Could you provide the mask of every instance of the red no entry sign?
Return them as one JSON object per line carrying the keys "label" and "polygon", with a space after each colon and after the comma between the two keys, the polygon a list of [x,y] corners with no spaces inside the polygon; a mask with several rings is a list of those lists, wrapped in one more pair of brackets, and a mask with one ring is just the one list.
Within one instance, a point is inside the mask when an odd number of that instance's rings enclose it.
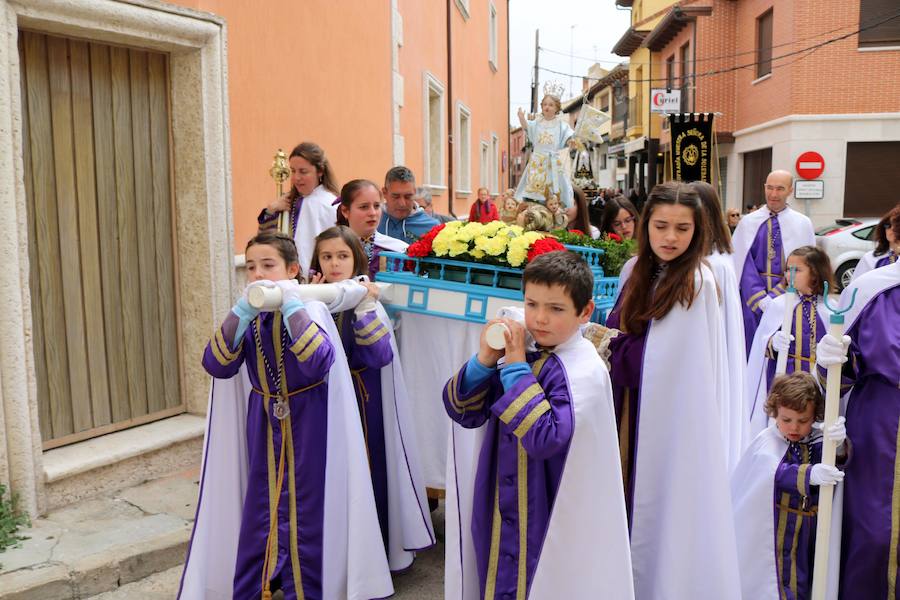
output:
{"label": "red no entry sign", "polygon": [[813,151],[808,151],[801,154],[797,159],[795,167],[798,175],[804,179],[816,179],[823,173],[825,166],[824,158],[818,153]]}

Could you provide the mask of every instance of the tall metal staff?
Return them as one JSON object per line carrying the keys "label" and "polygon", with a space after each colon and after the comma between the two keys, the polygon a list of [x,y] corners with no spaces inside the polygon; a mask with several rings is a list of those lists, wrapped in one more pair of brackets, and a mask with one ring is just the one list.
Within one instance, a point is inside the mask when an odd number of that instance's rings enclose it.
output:
{"label": "tall metal staff", "polygon": [[[276,183],[276,191],[278,199],[283,196],[283,183],[289,179],[290,175],[290,170],[286,156],[280,147],[274,156],[273,164],[269,171],[270,175]],[[278,217],[278,231],[290,235],[291,233],[291,210],[289,209],[280,213]]]}
{"label": "tall metal staff", "polygon": [[[797,292],[794,285],[795,279],[796,267],[790,267],[788,285],[785,297],[785,309],[783,317],[782,330],[785,334],[790,335],[791,329],[791,321],[794,305],[797,299]],[[787,350],[777,352],[775,376],[786,374],[787,361],[789,353],[789,346]]]}
{"label": "tall metal staff", "polygon": [[[812,600],[824,600],[828,581],[829,550],[834,486],[820,486],[819,495],[812,594]],[[822,430],[827,431],[834,423],[838,416],[839,409],[841,373],[843,366],[841,362],[827,367],[825,417]],[[829,335],[840,341],[844,336],[844,314],[853,307],[858,289],[854,289],[848,306],[842,310],[830,306],[828,298],[829,286],[825,281],[824,290],[824,301],[831,314],[829,321]],[[822,459],[820,464],[835,466],[836,448],[835,443],[823,435]]]}

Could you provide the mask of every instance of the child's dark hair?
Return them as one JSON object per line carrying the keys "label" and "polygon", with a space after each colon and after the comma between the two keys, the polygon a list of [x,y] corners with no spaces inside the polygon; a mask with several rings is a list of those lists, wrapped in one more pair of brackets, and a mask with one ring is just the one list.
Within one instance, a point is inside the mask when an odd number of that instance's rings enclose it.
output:
{"label": "child's dark hair", "polygon": [[[796,256],[802,259],[806,263],[810,270],[813,279],[810,285],[812,293],[816,295],[824,295],[824,283],[828,281],[829,290],[835,290],[834,273],[827,254],[818,248],[813,246],[803,246],[794,250],[789,256]],[[789,277],[789,270],[786,270],[786,277]]]}
{"label": "child's dark hair", "polygon": [[637,237],[637,232],[640,227],[640,215],[632,202],[619,193],[611,198],[608,198],[603,210],[600,227],[600,231],[605,234],[614,233],[613,223],[617,220],[620,210],[625,209],[635,221],[634,228],[635,233],[634,237]]}
{"label": "child's dark hair", "polygon": [[286,265],[299,264],[298,251],[294,239],[288,235],[278,232],[267,232],[258,234],[249,240],[245,249],[245,253],[250,247],[258,245],[266,245],[274,247],[278,252],[279,256],[285,261]]}
{"label": "child's dark hair", "polygon": [[337,225],[323,231],[317,236],[310,269],[321,273],[322,271],[319,260],[319,250],[320,244],[324,241],[338,238],[344,241],[352,252],[354,265],[353,272],[353,277],[368,273],[368,260],[358,235],[346,225]]}
{"label": "child's dark hair", "polygon": [[780,376],[774,379],[764,406],[765,413],[772,418],[776,418],[779,408],[783,407],[804,414],[811,402],[815,407],[813,412],[815,421],[820,421],[824,419],[825,401],[816,379],[808,373],[803,371],[796,371],[788,375]]}
{"label": "child's dark hair", "polygon": [[[625,332],[642,334],[651,320],[664,318],[677,303],[689,309],[697,293],[695,282],[695,273],[706,253],[708,232],[706,226],[705,212],[695,189],[689,185],[674,180],[654,187],[649,195],[636,231],[638,242],[638,251],[633,270],[621,294],[621,323]],[[687,207],[692,212],[694,227],[691,241],[685,252],[668,263],[666,273],[654,290],[653,272],[658,262],[650,244],[649,227],[654,211],[662,205]]]}
{"label": "child's dark hair", "polygon": [[[881,256],[887,253],[891,249],[889,241],[887,237],[887,231],[891,230],[896,240],[900,231],[900,203],[899,203],[885,214],[880,220],[876,228],[874,237],[876,244],[874,251],[874,256]],[[897,228],[892,224],[895,220],[897,223]]]}
{"label": "child's dark hair", "polygon": [[348,182],[341,188],[339,202],[336,213],[336,224],[349,226],[349,222],[342,212],[343,207],[349,210],[357,193],[367,187],[371,187],[376,190],[380,199],[382,196],[381,189],[372,181],[365,179],[355,179]]}
{"label": "child's dark hair", "polygon": [[733,252],[729,230],[725,223],[720,201],[715,187],[704,181],[695,181],[690,184],[697,192],[706,214],[709,235],[707,241],[709,245],[708,251],[729,254]]}
{"label": "child's dark hair", "polygon": [[584,258],[575,252],[565,251],[554,251],[537,256],[526,266],[523,276],[523,291],[527,289],[529,283],[539,284],[547,286],[558,285],[562,286],[573,301],[576,312],[580,313],[592,298],[594,285],[593,274]]}

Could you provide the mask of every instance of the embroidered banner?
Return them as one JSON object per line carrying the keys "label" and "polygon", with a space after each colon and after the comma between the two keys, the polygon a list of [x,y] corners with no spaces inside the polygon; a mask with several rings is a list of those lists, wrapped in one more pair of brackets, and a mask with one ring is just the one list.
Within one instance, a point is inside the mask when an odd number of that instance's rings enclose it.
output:
{"label": "embroidered banner", "polygon": [[715,153],[713,135],[713,113],[687,113],[669,115],[669,119],[671,135],[672,169],[673,178],[679,181],[688,182],[701,180],[713,184],[712,163]]}

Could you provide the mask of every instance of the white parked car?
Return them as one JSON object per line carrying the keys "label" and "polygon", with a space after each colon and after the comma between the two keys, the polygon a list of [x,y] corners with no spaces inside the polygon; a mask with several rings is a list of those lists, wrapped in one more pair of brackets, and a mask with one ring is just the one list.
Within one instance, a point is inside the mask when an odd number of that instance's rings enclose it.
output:
{"label": "white parked car", "polygon": [[874,234],[879,218],[858,218],[850,217],[837,219],[835,223],[818,229],[816,233],[816,245],[827,254],[834,270],[838,291],[842,290],[850,282],[855,268],[861,257],[867,252],[875,248]]}

